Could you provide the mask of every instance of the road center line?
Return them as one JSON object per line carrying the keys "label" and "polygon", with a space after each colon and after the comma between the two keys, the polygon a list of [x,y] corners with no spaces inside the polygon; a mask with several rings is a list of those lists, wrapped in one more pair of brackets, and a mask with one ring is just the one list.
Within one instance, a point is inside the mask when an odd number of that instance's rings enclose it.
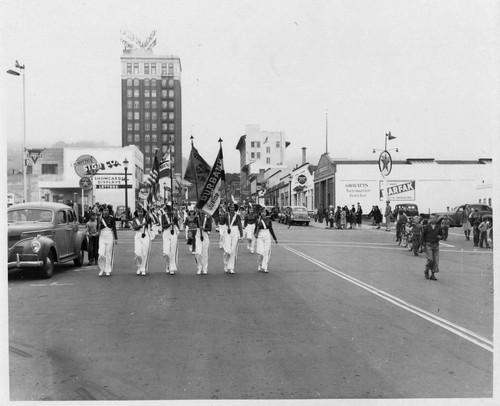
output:
{"label": "road center line", "polygon": [[493,341],[479,335],[467,329],[437,316],[425,310],[411,304],[390,294],[365,283],[359,280],[341,272],[295,249],[290,247],[285,244],[279,244],[284,248],[297,255],[307,260],[333,274],[342,278],[392,303],[401,308],[406,310],[451,332],[493,353]]}

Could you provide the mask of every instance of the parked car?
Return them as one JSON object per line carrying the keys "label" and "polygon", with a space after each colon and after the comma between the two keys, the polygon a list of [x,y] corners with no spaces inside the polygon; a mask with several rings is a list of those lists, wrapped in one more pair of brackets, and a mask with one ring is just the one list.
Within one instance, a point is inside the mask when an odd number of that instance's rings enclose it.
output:
{"label": "parked car", "polygon": [[[466,204],[461,204],[463,205],[458,206],[447,212],[443,212],[431,213],[431,215],[437,216],[437,221],[439,225],[446,214],[450,220],[450,227],[462,225],[462,215]],[[482,204],[468,204],[473,212],[477,208],[481,219],[487,219],[492,221],[492,207],[488,205]]]}
{"label": "parked car", "polygon": [[393,211],[393,219],[394,217],[394,220],[401,209],[408,217],[412,217],[417,215],[419,214],[418,207],[416,204],[410,203],[406,203],[402,204],[396,204]]}
{"label": "parked car", "polygon": [[[304,225],[308,226],[310,222],[310,217],[306,208],[301,206],[288,206],[284,208],[283,212],[286,213],[288,209],[289,211],[291,208],[291,224],[297,224]],[[284,215],[283,217],[283,223],[285,220]]]}
{"label": "parked car", "polygon": [[78,218],[72,208],[64,204],[43,202],[31,202],[16,204],[7,209],[8,228],[8,269],[35,269],[41,278],[52,278],[55,264],[74,261],[75,266],[82,266],[87,245],[84,230],[79,228]]}

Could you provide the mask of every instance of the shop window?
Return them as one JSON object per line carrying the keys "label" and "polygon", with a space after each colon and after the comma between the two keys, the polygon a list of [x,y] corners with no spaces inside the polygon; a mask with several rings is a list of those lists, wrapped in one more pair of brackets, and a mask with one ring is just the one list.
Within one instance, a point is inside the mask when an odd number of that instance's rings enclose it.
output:
{"label": "shop window", "polygon": [[42,164],[41,169],[41,173],[42,175],[49,174],[58,174],[58,164]]}

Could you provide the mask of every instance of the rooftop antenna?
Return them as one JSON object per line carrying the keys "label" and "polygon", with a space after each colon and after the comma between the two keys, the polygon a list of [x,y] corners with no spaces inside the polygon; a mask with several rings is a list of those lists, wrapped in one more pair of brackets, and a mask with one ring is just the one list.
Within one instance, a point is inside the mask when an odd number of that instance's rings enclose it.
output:
{"label": "rooftop antenna", "polygon": [[326,110],[326,152],[328,155],[328,110]]}

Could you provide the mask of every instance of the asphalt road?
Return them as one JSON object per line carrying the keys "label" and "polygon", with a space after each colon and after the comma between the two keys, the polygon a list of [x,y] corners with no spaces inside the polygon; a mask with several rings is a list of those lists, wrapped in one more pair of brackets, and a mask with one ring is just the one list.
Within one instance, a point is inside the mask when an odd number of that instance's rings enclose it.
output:
{"label": "asphalt road", "polygon": [[212,233],[209,275],[197,275],[194,260],[182,238],[179,253],[179,275],[166,275],[161,254],[161,237],[155,238],[149,276],[136,276],[133,264],[133,237],[131,231],[120,231],[113,276],[99,278],[97,266],[74,267],[62,264],[50,280],[37,279],[17,271],[9,276],[10,400],[180,400],[245,399],[264,400],[287,399],[370,399],[491,398],[493,394],[493,258],[491,250],[475,249],[455,228],[441,248],[440,271],[437,282],[424,279],[425,255],[417,256],[393,243],[393,234],[365,226],[362,230],[330,230],[315,222],[308,227],[294,226],[290,229],[275,223],[279,245],[274,244],[268,275],[257,271],[257,258],[240,243],[236,275],[224,274],[217,233]]}

